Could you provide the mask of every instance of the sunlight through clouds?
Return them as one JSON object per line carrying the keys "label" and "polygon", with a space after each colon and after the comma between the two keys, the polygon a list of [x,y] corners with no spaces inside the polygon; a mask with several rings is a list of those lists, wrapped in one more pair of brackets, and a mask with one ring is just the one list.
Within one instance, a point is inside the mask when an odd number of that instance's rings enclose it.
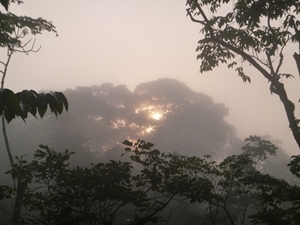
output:
{"label": "sunlight through clouds", "polygon": [[156,120],[161,120],[162,118],[162,114],[160,113],[153,113],[151,114],[151,118],[152,118]]}

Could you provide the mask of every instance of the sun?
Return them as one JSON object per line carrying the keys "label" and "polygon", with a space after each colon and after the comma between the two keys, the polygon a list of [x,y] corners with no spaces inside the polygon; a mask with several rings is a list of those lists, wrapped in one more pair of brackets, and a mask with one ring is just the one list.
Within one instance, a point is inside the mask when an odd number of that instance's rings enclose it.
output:
{"label": "sun", "polygon": [[160,113],[152,113],[151,115],[151,119],[152,118],[156,120],[158,120],[162,119],[162,114]]}

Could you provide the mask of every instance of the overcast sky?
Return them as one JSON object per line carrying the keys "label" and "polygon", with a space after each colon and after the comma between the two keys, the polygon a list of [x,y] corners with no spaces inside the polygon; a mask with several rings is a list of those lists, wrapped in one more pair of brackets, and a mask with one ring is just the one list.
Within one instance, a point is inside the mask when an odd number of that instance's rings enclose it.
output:
{"label": "overcast sky", "polygon": [[[223,66],[209,73],[199,74],[199,68],[200,62],[196,60],[196,54],[197,41],[202,37],[199,33],[200,27],[190,21],[186,14],[185,0],[48,0],[30,0],[19,6],[15,4],[11,5],[10,11],[18,15],[25,15],[33,17],[41,17],[53,22],[57,29],[59,37],[46,33],[37,37],[37,46],[42,45],[40,52],[28,56],[20,54],[13,56],[5,86],[19,92],[23,89],[48,90],[62,91],[66,89],[81,86],[101,85],[102,83],[125,84],[132,90],[140,83],[166,77],[178,79],[194,90],[205,93],[214,98],[215,102],[222,102],[230,109],[227,121],[235,126],[239,137],[243,139],[252,134],[261,135],[271,135],[276,139],[283,141],[283,146],[289,154],[298,154],[299,150],[291,134],[282,104],[276,95],[270,95],[269,84],[255,70],[251,69],[247,71],[252,80],[251,84],[243,83],[234,71]],[[295,102],[299,99],[300,93],[299,77],[292,56],[293,46],[285,51],[284,71],[294,74],[296,78],[285,83],[291,99]],[[297,106],[296,117],[300,117],[299,103]],[[6,51],[2,50],[2,60]]]}

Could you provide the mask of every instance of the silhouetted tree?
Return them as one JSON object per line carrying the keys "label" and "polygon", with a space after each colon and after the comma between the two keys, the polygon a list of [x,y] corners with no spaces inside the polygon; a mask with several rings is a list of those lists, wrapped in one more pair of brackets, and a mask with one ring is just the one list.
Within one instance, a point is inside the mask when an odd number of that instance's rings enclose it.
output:
{"label": "silhouetted tree", "polygon": [[[23,53],[27,54],[38,51],[35,48],[35,41],[27,41],[23,39],[29,34],[36,35],[43,33],[42,32],[47,31],[57,33],[52,23],[41,18],[35,19],[24,16],[17,16],[11,13],[4,13],[0,12],[0,47],[5,49],[6,54],[7,57],[0,61],[2,67],[0,71],[1,75],[0,100],[0,114],[2,121],[3,141],[7,152],[11,167],[15,167],[14,156],[11,150],[9,139],[7,132],[6,125],[17,117],[21,118],[25,122],[29,115],[38,116],[43,117],[49,107],[52,113],[54,113],[56,116],[62,113],[64,109],[68,111],[68,102],[64,95],[60,92],[38,93],[33,90],[26,90],[16,93],[4,87],[5,81],[12,56],[16,53]],[[20,216],[23,198],[28,182],[13,176],[14,184],[14,190],[17,195],[13,205],[12,224],[16,225],[20,224]],[[9,1],[1,1],[0,3],[8,10]],[[23,1],[13,0],[11,2],[21,3]]]}
{"label": "silhouetted tree", "polygon": [[[171,79],[162,79],[138,85],[133,92],[129,91],[125,85],[114,86],[110,84],[103,84],[99,86],[85,87],[79,87],[74,90],[68,89],[64,93],[68,99],[70,106],[70,111],[57,122],[51,115],[45,120],[37,122],[32,121],[30,129],[34,142],[44,143],[56,149],[71,148],[78,153],[74,147],[76,135],[82,136],[85,141],[84,146],[90,153],[107,158],[109,154],[113,158],[112,150],[115,158],[122,154],[122,147],[118,146],[122,140],[129,139],[136,140],[140,138],[147,138],[165,151],[178,151],[182,154],[195,155],[211,154],[217,157],[223,157],[227,154],[240,151],[241,141],[236,137],[234,127],[228,124],[224,119],[229,111],[223,104],[215,103],[212,98],[202,93],[195,92],[179,81]],[[46,138],[38,134],[48,133]]]}
{"label": "silhouetted tree", "polygon": [[[200,1],[196,0],[187,0],[187,12],[192,21],[199,24],[204,37],[198,43],[197,52],[199,52],[197,59],[201,59],[200,72],[211,71],[221,63],[227,64],[229,69],[234,67],[244,82],[251,82],[250,78],[244,71],[243,62],[246,61],[258,71],[270,84],[270,91],[278,96],[283,104],[293,136],[300,148],[300,130],[299,121],[294,115],[295,105],[289,98],[283,83],[283,78],[297,78],[292,75],[281,71],[281,67],[284,59],[284,49],[289,43],[294,42],[299,45],[298,52],[293,53],[300,73],[299,65],[300,65],[300,34],[299,30],[300,24],[299,18],[300,4],[298,0],[280,1],[267,0],[251,1],[237,0],[239,1],[219,0]],[[232,9],[223,15],[217,11],[226,6]]]}

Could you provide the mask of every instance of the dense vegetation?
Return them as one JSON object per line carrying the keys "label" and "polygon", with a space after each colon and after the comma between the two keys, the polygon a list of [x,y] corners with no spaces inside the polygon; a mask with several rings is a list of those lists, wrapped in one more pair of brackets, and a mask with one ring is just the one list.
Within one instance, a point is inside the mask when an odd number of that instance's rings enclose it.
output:
{"label": "dense vegetation", "polygon": [[[209,156],[199,157],[193,156],[189,157],[175,153],[163,153],[153,148],[153,144],[139,140],[135,143],[124,141],[124,145],[128,146],[124,153],[130,155],[130,160],[125,161],[111,160],[105,163],[100,162],[92,164],[88,167],[70,166],[68,161],[72,153],[67,150],[63,152],[57,152],[41,145],[39,149],[34,153],[35,158],[29,162],[23,157],[17,158],[17,162],[9,172],[14,177],[22,184],[23,189],[22,196],[15,196],[22,198],[23,213],[19,220],[21,224],[145,224],[158,221],[170,223],[185,224],[296,224],[299,219],[299,195],[300,189],[298,180],[290,180],[290,183],[282,179],[277,179],[265,173],[270,169],[265,161],[269,157],[276,154],[277,147],[269,141],[256,136],[251,136],[245,140],[246,144],[242,147],[243,153],[236,155],[232,155],[219,162],[215,161]],[[16,192],[13,187],[1,186],[1,198],[6,198],[8,203]],[[291,170],[297,177],[297,157],[290,164]]]}

